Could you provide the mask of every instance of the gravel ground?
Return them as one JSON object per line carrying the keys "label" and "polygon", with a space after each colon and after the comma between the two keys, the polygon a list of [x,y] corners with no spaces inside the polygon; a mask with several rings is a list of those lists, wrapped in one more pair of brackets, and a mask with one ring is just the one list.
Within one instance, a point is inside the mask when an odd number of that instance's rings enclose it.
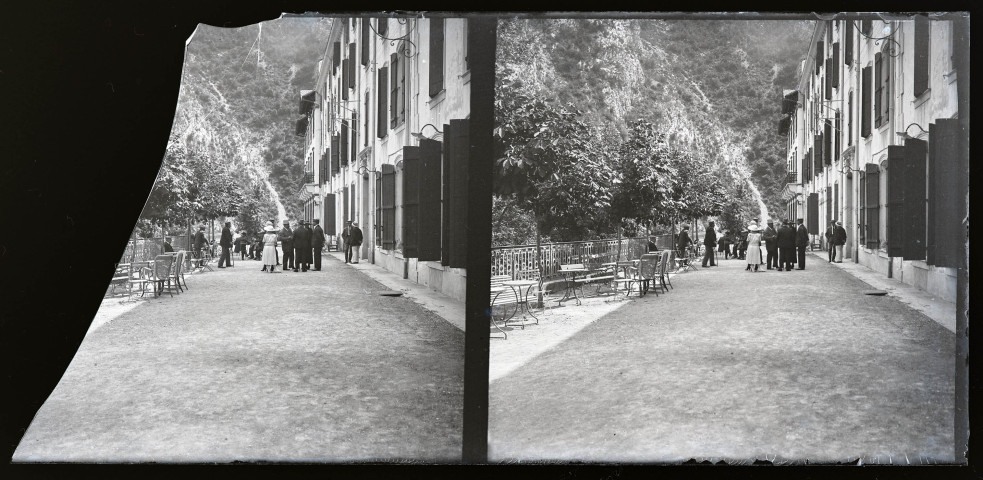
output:
{"label": "gravel ground", "polygon": [[[678,275],[669,294],[630,300],[519,367],[513,366],[489,386],[489,455],[491,462],[570,461],[681,462],[690,459],[750,463],[759,458],[777,463],[862,461],[866,463],[925,464],[952,461],[955,334],[894,298],[863,295],[871,287],[838,268],[811,258],[806,271],[749,273],[740,260],[721,261],[721,266]],[[549,320],[526,329],[550,329]],[[510,334],[506,343],[522,335],[521,329]]]}
{"label": "gravel ground", "polygon": [[381,297],[375,293],[387,288],[328,256],[321,272],[263,274],[260,261],[236,261],[235,267],[190,276],[186,293],[139,301],[137,306],[112,306],[120,315],[92,328],[62,379],[34,419],[13,456],[16,462],[200,462],[257,461],[459,461],[461,449],[464,333],[405,298]]}

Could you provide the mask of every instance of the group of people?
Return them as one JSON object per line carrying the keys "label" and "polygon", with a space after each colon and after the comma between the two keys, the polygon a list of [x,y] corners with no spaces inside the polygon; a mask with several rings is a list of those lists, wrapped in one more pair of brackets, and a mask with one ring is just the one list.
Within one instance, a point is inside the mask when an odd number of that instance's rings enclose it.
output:
{"label": "group of people", "polygon": [[[778,228],[773,220],[767,220],[767,227],[762,228],[755,217],[744,231],[734,233],[726,231],[718,239],[713,221],[709,222],[703,239],[704,253],[701,267],[716,266],[714,250],[723,253],[725,259],[732,257],[746,260],[746,271],[758,271],[761,264],[768,270],[789,271],[793,269],[804,270],[806,249],[809,245],[809,233],[801,218],[794,221],[778,221]],[[846,240],[846,234],[841,222],[833,221],[826,233],[830,262],[842,261],[842,250]],[[694,244],[689,235],[689,226],[683,226],[678,238],[677,247],[679,252],[687,252]],[[762,244],[765,248],[764,259],[761,250]]]}
{"label": "group of people", "polygon": [[321,253],[325,240],[324,233],[317,218],[312,221],[299,221],[296,227],[291,229],[289,220],[284,220],[282,227],[278,232],[271,221],[267,222],[264,228],[261,244],[263,267],[261,271],[274,273],[276,266],[281,265],[279,253],[275,247],[280,246],[284,252],[282,264],[284,271],[306,272],[312,269],[312,262],[314,271],[321,271]]}

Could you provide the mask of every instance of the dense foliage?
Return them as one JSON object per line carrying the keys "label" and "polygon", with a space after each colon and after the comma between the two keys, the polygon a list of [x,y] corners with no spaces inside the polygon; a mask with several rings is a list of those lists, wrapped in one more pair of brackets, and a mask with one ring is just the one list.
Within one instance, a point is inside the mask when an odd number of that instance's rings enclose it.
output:
{"label": "dense foliage", "polygon": [[301,89],[312,87],[316,79],[317,59],[323,51],[330,20],[319,18],[285,18],[240,28],[221,28],[201,25],[189,41],[172,136],[156,182],[141,218],[141,225],[178,225],[225,217],[233,218],[239,230],[255,232],[267,221],[283,215],[297,217],[302,214],[302,201],[296,194],[303,182],[304,164],[304,137],[294,136],[294,122],[297,117],[297,97]]}
{"label": "dense foliage", "polygon": [[[774,216],[783,210],[779,194],[785,178],[784,141],[775,130],[783,88],[794,88],[796,69],[807,47],[812,22],[604,20],[517,20],[500,22],[496,72],[496,194],[528,204],[544,234],[556,240],[570,240],[637,232],[642,226],[667,225],[690,218],[729,215],[743,222],[767,208]],[[750,181],[761,193],[760,197],[747,187]],[[510,228],[503,219],[494,228]]]}

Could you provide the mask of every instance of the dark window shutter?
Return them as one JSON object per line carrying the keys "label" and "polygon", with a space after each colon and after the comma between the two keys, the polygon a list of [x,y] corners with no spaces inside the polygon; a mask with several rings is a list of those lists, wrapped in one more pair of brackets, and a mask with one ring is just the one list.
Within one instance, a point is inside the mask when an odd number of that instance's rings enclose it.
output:
{"label": "dark window shutter", "polygon": [[429,93],[430,97],[434,97],[444,89],[444,19],[440,18],[430,18],[429,45]]}
{"label": "dark window shutter", "polygon": [[383,67],[378,70],[378,88],[376,93],[377,97],[377,138],[385,138],[389,128],[387,113],[388,85],[388,67]]}
{"label": "dark window shutter", "polygon": [[341,42],[333,42],[333,56],[332,60],[333,64],[333,69],[337,69],[341,63]]}
{"label": "dark window shutter", "polygon": [[839,66],[839,50],[840,46],[839,42],[832,44],[832,56],[830,66],[831,71],[830,76],[831,86],[834,88],[839,88],[839,79],[840,75]]}
{"label": "dark window shutter", "polygon": [[929,87],[929,48],[930,28],[929,19],[924,15],[916,15],[914,21],[914,61],[913,84],[913,95],[917,97],[924,93]]}
{"label": "dark window shutter", "polygon": [[452,135],[449,140],[451,144],[451,157],[450,161],[451,175],[451,197],[450,201],[451,217],[451,239],[450,268],[465,268],[467,255],[467,227],[468,171],[470,142],[469,141],[469,121],[465,120],[450,120]]}
{"label": "dark window shutter", "polygon": [[853,62],[854,40],[855,33],[854,30],[854,21],[850,20],[846,21],[846,26],[844,40],[844,65],[849,65]]}
{"label": "dark window shutter", "polygon": [[861,33],[864,35],[869,37],[871,32],[872,26],[872,20],[867,19],[869,20],[862,20],[861,25]]}
{"label": "dark window shutter", "polygon": [[840,157],[841,147],[842,128],[841,121],[841,114],[838,110],[835,114],[834,133],[833,157],[833,161],[838,161]]}
{"label": "dark window shutter", "polygon": [[348,59],[344,59],[342,62],[342,74],[340,79],[341,91],[341,95],[343,100],[349,100],[349,94],[347,86],[347,80],[350,74],[349,72],[350,68]]}
{"label": "dark window shutter", "polygon": [[419,234],[418,249],[420,261],[441,261],[441,187],[441,174],[442,160],[441,156],[442,144],[438,141],[427,139],[420,139],[419,200],[420,204],[419,213]]}
{"label": "dark window shutter", "polygon": [[816,46],[815,59],[815,75],[819,75],[825,59],[825,53],[823,47],[823,42],[819,41]]}
{"label": "dark window shutter", "polygon": [[818,193],[809,193],[807,200],[807,217],[806,226],[811,234],[819,233],[819,216]]}
{"label": "dark window shutter", "polygon": [[903,235],[905,223],[904,198],[905,193],[904,188],[906,175],[905,170],[904,146],[890,145],[888,149],[886,180],[887,196],[886,234],[887,252],[889,257],[902,257],[904,241]]}
{"label": "dark window shutter", "polygon": [[926,253],[926,196],[927,190],[926,173],[926,160],[928,149],[927,142],[914,139],[907,139],[904,146],[905,175],[904,186],[904,218],[905,226],[903,234],[903,257],[907,260],[924,260]]}
{"label": "dark window shutter", "polygon": [[383,219],[382,200],[382,175],[376,175],[375,203],[376,207],[375,219],[375,223],[374,227],[375,231],[375,241],[376,245],[382,245],[382,223]]}
{"label": "dark window shutter", "polygon": [[884,120],[883,116],[883,75],[883,55],[879,52],[875,53],[874,68],[874,126],[879,128]]}
{"label": "dark window shutter", "polygon": [[870,163],[865,166],[866,182],[866,197],[865,201],[866,209],[866,223],[865,227],[866,231],[866,247],[872,249],[878,249],[880,245],[879,236],[879,204],[880,198],[879,165]]}
{"label": "dark window shutter", "polygon": [[812,164],[812,148],[810,148],[801,159],[802,163],[801,176],[801,183],[806,183],[812,176],[811,170]]}
{"label": "dark window shutter", "polygon": [[370,31],[369,24],[370,20],[367,18],[361,19],[361,47],[360,62],[362,66],[368,66],[370,53]]}
{"label": "dark window shutter", "polygon": [[363,141],[363,146],[367,147],[369,144],[369,138],[370,126],[369,122],[370,116],[369,114],[370,110],[370,97],[369,92],[365,92],[364,99],[364,103],[363,110],[364,114],[362,135]]}
{"label": "dark window shutter", "polygon": [[833,187],[833,216],[830,220],[837,220],[840,218],[839,213],[839,194],[838,183],[835,183]]}
{"label": "dark window shutter", "polygon": [[357,47],[355,42],[349,44],[349,69],[348,82],[347,86],[352,89],[356,89],[356,75],[357,71],[356,64],[356,55]]}
{"label": "dark window shutter", "polygon": [[340,139],[339,135],[333,135],[331,139],[331,148],[330,152],[331,156],[331,170],[332,174],[336,174],[340,172]]}
{"label": "dark window shutter", "polygon": [[399,80],[398,76],[399,59],[396,53],[391,54],[391,59],[390,66],[391,70],[390,101],[390,127],[394,129],[397,125],[398,117],[398,112],[397,101]]}
{"label": "dark window shutter", "polygon": [[930,133],[930,140],[934,140],[934,156],[930,160],[930,166],[934,166],[934,172],[929,172],[933,189],[932,199],[933,223],[928,227],[935,231],[934,264],[941,267],[961,268],[964,259],[960,257],[960,243],[965,241],[966,232],[963,222],[966,215],[966,191],[968,179],[968,166],[964,163],[966,159],[958,153],[960,130],[957,119],[937,119],[935,125],[935,133]]}
{"label": "dark window shutter", "polygon": [[861,136],[865,138],[871,135],[871,67],[864,67],[862,70],[861,93]]}
{"label": "dark window shutter", "polygon": [[824,139],[822,134],[814,135],[813,160],[813,176],[816,177],[821,173],[823,168],[824,144]]}
{"label": "dark window shutter", "polygon": [[471,26],[468,19],[464,19],[465,39],[465,57],[464,55],[465,70],[470,70],[470,62],[469,57],[473,47],[471,46],[472,42],[472,35],[473,37]]}
{"label": "dark window shutter", "polygon": [[357,222],[357,217],[356,213],[357,207],[357,200],[356,195],[355,184],[356,183],[352,182],[349,188],[350,202],[350,217],[352,220]]}
{"label": "dark window shutter", "polygon": [[443,124],[444,140],[442,147],[441,190],[441,263],[444,267],[450,265],[450,248],[451,242],[450,227],[451,223],[450,218],[450,202],[451,174],[450,163],[451,159],[450,148],[451,143],[449,140],[452,136],[451,126],[448,124]]}
{"label": "dark window shutter", "polygon": [[319,183],[323,183],[327,180],[328,176],[329,162],[329,153],[330,152],[326,151],[321,154],[319,165]]}
{"label": "dark window shutter", "polygon": [[341,126],[339,151],[340,157],[340,162],[342,166],[348,165],[349,161],[350,148],[349,145],[349,125],[348,120],[342,120]]}
{"label": "dark window shutter", "polygon": [[390,250],[395,249],[395,167],[390,164],[382,164],[382,171],[382,243],[383,249]]}
{"label": "dark window shutter", "polygon": [[866,233],[866,176],[865,171],[859,171],[858,213],[859,236],[858,240],[859,244],[865,245]]}
{"label": "dark window shutter", "polygon": [[832,99],[832,58],[827,58],[825,61],[825,69],[824,73],[825,77],[824,93],[824,97],[827,101]]}
{"label": "dark window shutter", "polygon": [[322,227],[326,235],[337,235],[336,222],[336,194],[326,194],[323,201],[322,210]]}
{"label": "dark window shutter", "polygon": [[343,218],[343,224],[347,224],[347,223],[351,218],[349,215],[349,190],[347,186],[342,188],[343,206],[342,210]]}
{"label": "dark window shutter", "polygon": [[385,36],[388,31],[388,18],[378,18],[377,21],[377,31],[380,35]]}
{"label": "dark window shutter", "polygon": [[823,150],[823,161],[826,166],[830,166],[832,163],[832,149],[833,139],[832,122],[828,119],[824,121],[824,133],[823,137],[824,141]]}
{"label": "dark window shutter", "polygon": [[853,92],[850,92],[848,97],[847,114],[847,145],[849,146],[853,144],[853,139],[852,134],[854,130],[854,126],[853,121],[854,121],[853,110]]}
{"label": "dark window shutter", "polygon": [[418,258],[418,250],[420,197],[419,192],[420,186],[419,182],[420,174],[420,156],[419,147],[413,146],[403,146],[402,151],[403,155],[402,192],[402,214],[401,235],[403,243],[403,258]]}
{"label": "dark window shutter", "polygon": [[352,163],[356,163],[358,154],[357,129],[358,124],[357,119],[357,112],[352,112],[351,127],[351,143],[350,141],[351,148],[351,159]]}

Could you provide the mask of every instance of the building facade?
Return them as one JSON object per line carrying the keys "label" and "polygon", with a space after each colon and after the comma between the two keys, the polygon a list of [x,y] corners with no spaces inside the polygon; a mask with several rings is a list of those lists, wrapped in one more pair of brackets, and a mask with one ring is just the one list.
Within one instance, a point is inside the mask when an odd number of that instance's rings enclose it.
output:
{"label": "building facade", "polygon": [[335,18],[319,67],[314,89],[301,91],[296,133],[305,136],[306,177],[303,192],[307,219],[320,219],[330,243],[344,249],[341,235],[346,221],[358,222],[365,239],[358,251],[359,258],[381,266],[409,280],[464,301],[465,285],[468,142],[470,109],[470,71],[467,54],[467,20],[458,18],[360,18]]}
{"label": "building facade", "polygon": [[807,59],[802,62],[797,89],[785,92],[779,130],[787,135],[787,183],[784,189],[788,219],[803,218],[815,245],[826,246],[824,234],[831,220],[841,220],[847,232],[846,258],[886,275],[955,303],[956,297],[956,269],[961,263],[959,244],[967,211],[965,196],[968,179],[957,172],[968,171],[968,158],[958,153],[960,140],[959,105],[955,51],[970,47],[957,43],[952,20],[919,15],[894,19],[846,19],[817,22]]}

